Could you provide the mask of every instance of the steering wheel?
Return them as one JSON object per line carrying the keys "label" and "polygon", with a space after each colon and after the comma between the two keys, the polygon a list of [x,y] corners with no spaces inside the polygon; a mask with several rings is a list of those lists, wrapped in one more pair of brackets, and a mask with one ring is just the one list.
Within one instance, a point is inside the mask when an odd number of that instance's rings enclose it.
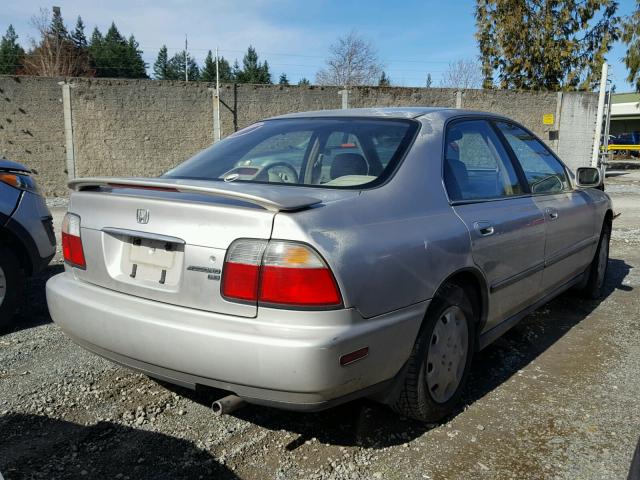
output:
{"label": "steering wheel", "polygon": [[263,171],[267,176],[270,181],[275,180],[280,183],[298,183],[299,181],[297,172],[294,167],[290,164],[286,162],[276,162],[266,166]]}

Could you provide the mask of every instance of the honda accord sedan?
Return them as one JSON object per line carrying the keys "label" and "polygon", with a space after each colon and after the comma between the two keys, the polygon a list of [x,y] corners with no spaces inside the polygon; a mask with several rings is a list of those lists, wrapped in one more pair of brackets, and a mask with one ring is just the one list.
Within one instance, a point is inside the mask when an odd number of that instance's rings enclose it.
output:
{"label": "honda accord sedan", "polygon": [[69,209],[61,229],[66,270],[48,281],[47,298],[52,318],[68,336],[90,351],[150,376],[187,387],[212,386],[225,390],[248,402],[295,410],[320,410],[361,396],[386,403],[403,415],[425,421],[436,421],[456,409],[475,352],[487,346],[530,312],[573,286],[592,298],[601,295],[607,269],[612,207],[598,168],[582,168],[574,175],[542,141],[517,122],[495,114],[442,108],[381,108],[298,113],[261,121],[235,133],[158,178],[88,178],[73,180]]}

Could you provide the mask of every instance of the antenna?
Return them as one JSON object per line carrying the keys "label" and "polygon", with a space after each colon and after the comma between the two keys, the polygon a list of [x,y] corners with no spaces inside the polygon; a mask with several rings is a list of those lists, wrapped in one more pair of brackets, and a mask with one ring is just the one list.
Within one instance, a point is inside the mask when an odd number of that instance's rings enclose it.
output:
{"label": "antenna", "polygon": [[188,45],[187,34],[185,34],[185,81],[187,82],[189,81],[188,74],[188,60],[187,62],[188,56]]}

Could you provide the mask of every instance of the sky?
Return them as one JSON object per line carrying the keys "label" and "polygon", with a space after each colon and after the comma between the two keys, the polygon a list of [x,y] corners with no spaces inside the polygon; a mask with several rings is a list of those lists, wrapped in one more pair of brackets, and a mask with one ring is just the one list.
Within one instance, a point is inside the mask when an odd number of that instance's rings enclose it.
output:
{"label": "sky", "polygon": [[[78,15],[82,16],[88,38],[96,25],[104,34],[113,20],[123,35],[135,34],[150,70],[161,46],[166,44],[170,55],[184,48],[186,33],[190,52],[201,65],[208,50],[218,47],[221,55],[232,63],[236,58],[240,63],[249,44],[255,47],[261,59],[269,62],[272,78],[275,83],[281,73],[286,73],[292,84],[304,77],[312,81],[328,54],[329,46],[339,37],[354,30],[375,45],[384,68],[394,86],[424,86],[427,74],[431,74],[433,86],[437,86],[449,62],[461,59],[477,59],[479,52],[475,38],[474,1],[470,0],[365,0],[241,0],[163,0],[149,1],[123,0],[100,1],[80,0],[56,0],[51,4],[26,0],[4,2],[0,19],[0,34],[4,33],[12,23],[25,47],[36,34],[30,20],[42,8],[50,9],[53,4],[59,6],[68,28],[73,29]],[[624,44],[616,43],[608,56],[611,71],[610,78],[619,93],[634,90],[626,81],[626,70],[621,60],[625,52]],[[632,11],[635,0],[619,0],[619,13],[625,15]]]}

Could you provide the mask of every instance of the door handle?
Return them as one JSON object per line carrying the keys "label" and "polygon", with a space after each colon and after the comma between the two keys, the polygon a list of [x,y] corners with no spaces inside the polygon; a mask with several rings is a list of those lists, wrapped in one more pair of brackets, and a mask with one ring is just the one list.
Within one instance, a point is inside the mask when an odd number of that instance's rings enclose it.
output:
{"label": "door handle", "polygon": [[492,235],[496,232],[495,231],[494,227],[487,222],[474,222],[474,227],[478,233],[482,236],[488,236]]}
{"label": "door handle", "polygon": [[549,207],[545,209],[548,216],[551,220],[556,220],[559,216],[558,212],[555,208],[551,208]]}

